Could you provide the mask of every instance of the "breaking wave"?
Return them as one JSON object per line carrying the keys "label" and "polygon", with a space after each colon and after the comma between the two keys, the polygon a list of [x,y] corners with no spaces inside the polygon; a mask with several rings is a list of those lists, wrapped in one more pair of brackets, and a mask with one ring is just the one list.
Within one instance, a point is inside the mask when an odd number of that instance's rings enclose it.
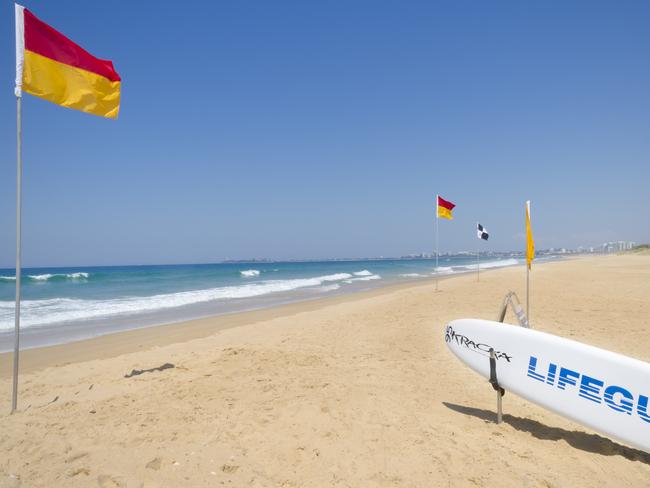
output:
{"label": "breaking wave", "polygon": [[356,276],[370,276],[374,274],[367,270],[363,270],[361,271],[352,273]]}
{"label": "breaking wave", "polygon": [[[365,281],[371,281],[381,279],[381,275],[372,274],[372,273],[368,275],[362,275],[359,277],[352,278],[350,279],[346,279],[344,282],[349,284],[354,282]],[[354,274],[358,276],[358,273],[354,273]]]}
{"label": "breaking wave", "polygon": [[250,270],[246,270],[240,271],[241,276],[244,277],[256,277],[260,275],[260,271],[259,270],[251,269]]}
{"label": "breaking wave", "polygon": [[[508,259],[480,262],[480,270],[486,269],[506,267],[520,264],[519,260],[512,258]],[[438,269],[439,274],[448,274],[471,271],[477,271],[477,264],[473,264],[471,264],[456,266],[439,266]],[[432,274],[435,275],[435,267]]]}
{"label": "breaking wave", "polygon": [[[22,279],[25,281],[39,282],[50,281],[82,280],[90,278],[90,274],[86,272],[72,272],[74,273],[58,274],[53,274],[45,273],[47,274],[29,275],[22,275]],[[16,276],[0,276],[0,282],[5,281],[12,281],[12,282],[16,280]]]}
{"label": "breaking wave", "polygon": [[[59,298],[36,300],[23,300],[21,304],[23,326],[39,326],[81,320],[88,320],[161,310],[214,301],[247,298],[311,287],[334,284],[340,281],[352,279],[352,275],[346,272],[310,278],[279,280],[273,280],[236,286],[228,286],[199,290],[157,295],[145,297],[126,297],[107,300],[64,298]],[[10,330],[14,325],[14,301],[1,301],[0,306],[0,330]]]}

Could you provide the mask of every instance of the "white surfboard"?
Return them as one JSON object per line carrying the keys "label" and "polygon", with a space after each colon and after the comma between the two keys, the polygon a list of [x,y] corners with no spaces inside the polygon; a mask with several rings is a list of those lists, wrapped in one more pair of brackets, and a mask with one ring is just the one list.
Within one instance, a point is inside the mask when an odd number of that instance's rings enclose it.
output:
{"label": "white surfboard", "polygon": [[462,361],[475,371],[486,378],[490,376],[489,351],[492,347],[496,355],[496,370],[499,384],[506,390],[599,432],[650,453],[650,363],[553,335],[517,326],[477,319],[462,319],[450,322],[445,331],[445,340],[450,350]]}

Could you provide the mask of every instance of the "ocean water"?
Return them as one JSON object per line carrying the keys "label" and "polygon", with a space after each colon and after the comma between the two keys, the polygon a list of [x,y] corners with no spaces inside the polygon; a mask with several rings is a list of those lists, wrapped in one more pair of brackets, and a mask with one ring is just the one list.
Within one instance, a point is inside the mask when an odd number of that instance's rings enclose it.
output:
{"label": "ocean water", "polygon": [[[363,290],[389,284],[434,277],[435,262],[431,260],[359,260],[352,261],[233,263],[182,265],[49,268],[23,269],[21,313],[21,345],[26,348],[71,341],[116,331],[174,322],[207,316],[261,308],[286,303]],[[15,274],[13,269],[0,270],[0,351],[10,350],[13,346]],[[439,274],[446,275],[476,270],[476,258],[471,256],[440,257]],[[482,258],[481,269],[518,265],[522,259],[504,258]]]}

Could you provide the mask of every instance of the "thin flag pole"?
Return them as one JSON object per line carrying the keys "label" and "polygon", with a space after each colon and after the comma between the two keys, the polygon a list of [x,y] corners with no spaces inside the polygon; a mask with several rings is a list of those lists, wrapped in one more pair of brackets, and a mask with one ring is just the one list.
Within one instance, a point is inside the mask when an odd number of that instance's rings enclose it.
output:
{"label": "thin flag pole", "polygon": [[530,293],[529,281],[530,271],[529,250],[529,241],[530,237],[529,233],[530,223],[530,203],[529,199],[526,203],[526,262],[526,303],[526,315],[528,319],[529,323],[531,323],[530,318],[529,306],[530,304]]}
{"label": "thin flag pole", "polygon": [[16,285],[15,302],[15,336],[14,347],[13,370],[12,405],[11,413],[15,413],[17,406],[18,384],[19,356],[20,322],[21,286],[21,220],[22,200],[21,196],[22,178],[22,97],[17,95],[17,159],[16,202],[16,251],[15,280]]}
{"label": "thin flag pole", "polygon": [[[477,245],[477,282],[480,281],[480,242],[478,242]],[[477,233],[478,231],[479,222],[478,221],[476,224]],[[481,240],[480,238],[479,241]]]}
{"label": "thin flag pole", "polygon": [[439,222],[438,210],[439,200],[439,196],[437,193],[436,198],[436,205],[435,209],[436,215],[436,267],[435,271],[436,277],[436,291],[438,291],[438,282],[439,278],[438,274],[439,272],[438,268],[439,250],[439,227],[438,220]]}
{"label": "thin flag pole", "polygon": [[530,303],[529,296],[529,281],[530,269],[528,265],[527,264],[526,283],[526,315],[528,319],[528,320],[530,324],[530,320],[529,303]]}

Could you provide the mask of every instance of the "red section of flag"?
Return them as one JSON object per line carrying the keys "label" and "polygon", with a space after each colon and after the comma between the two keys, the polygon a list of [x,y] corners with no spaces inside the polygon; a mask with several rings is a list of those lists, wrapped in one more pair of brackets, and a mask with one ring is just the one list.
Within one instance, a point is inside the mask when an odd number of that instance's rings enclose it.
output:
{"label": "red section of flag", "polygon": [[439,196],[438,197],[438,206],[444,207],[450,211],[455,207],[455,204],[451,202],[445,200]]}
{"label": "red section of flag", "polygon": [[28,10],[24,8],[24,29],[25,49],[58,62],[88,71],[104,77],[111,81],[121,81],[119,76],[115,70],[111,61],[97,58],[63,35],[36,17]]}

